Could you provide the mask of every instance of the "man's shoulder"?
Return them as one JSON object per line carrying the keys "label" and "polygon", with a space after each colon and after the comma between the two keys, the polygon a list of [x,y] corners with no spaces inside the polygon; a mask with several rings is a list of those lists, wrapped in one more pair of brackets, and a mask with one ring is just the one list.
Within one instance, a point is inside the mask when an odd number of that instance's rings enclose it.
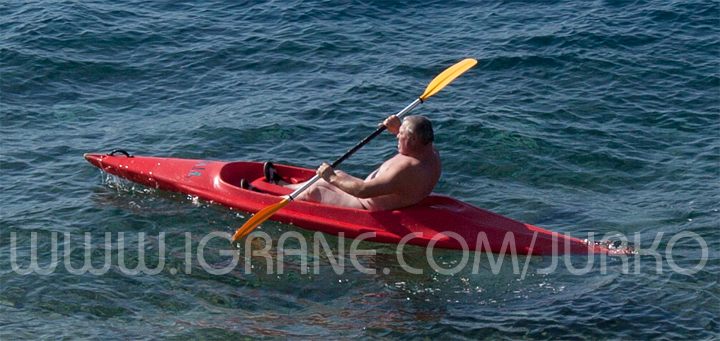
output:
{"label": "man's shoulder", "polygon": [[401,169],[411,168],[420,166],[422,163],[422,161],[416,158],[405,155],[397,154],[392,160],[392,164],[394,168]]}

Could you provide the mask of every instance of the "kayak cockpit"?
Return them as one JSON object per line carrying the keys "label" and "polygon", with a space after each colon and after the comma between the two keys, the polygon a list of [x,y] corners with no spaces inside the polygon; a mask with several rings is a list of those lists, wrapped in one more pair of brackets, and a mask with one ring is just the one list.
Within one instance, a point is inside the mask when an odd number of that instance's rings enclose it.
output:
{"label": "kayak cockpit", "polygon": [[250,181],[252,181],[262,175],[262,164],[257,162],[231,162],[222,166],[219,175],[220,179],[227,184],[240,188],[240,181],[243,179]]}
{"label": "kayak cockpit", "polygon": [[[219,173],[220,180],[227,184],[237,188],[241,188],[240,184],[243,179],[247,181],[256,191],[276,196],[290,194],[292,190],[276,184],[266,182],[263,173],[263,163],[257,162],[241,162],[231,162],[224,165]],[[297,167],[282,165],[276,165],[276,170],[285,182],[290,183],[297,183],[305,181],[309,179],[315,174],[313,171]]]}
{"label": "kayak cockpit", "polygon": [[[289,194],[293,190],[278,185],[266,182],[264,178],[263,169],[263,163],[259,162],[251,162],[240,161],[236,162],[230,162],[222,166],[219,175],[220,180],[226,184],[241,190],[240,182],[243,178],[253,187],[255,191],[271,195],[280,196]],[[398,210],[408,210],[432,208],[452,212],[460,213],[467,209],[467,205],[452,198],[441,195],[431,194],[420,202],[414,205]],[[315,172],[311,170],[287,165],[277,164],[275,166],[278,174],[288,183],[297,183],[305,181],[314,176]]]}

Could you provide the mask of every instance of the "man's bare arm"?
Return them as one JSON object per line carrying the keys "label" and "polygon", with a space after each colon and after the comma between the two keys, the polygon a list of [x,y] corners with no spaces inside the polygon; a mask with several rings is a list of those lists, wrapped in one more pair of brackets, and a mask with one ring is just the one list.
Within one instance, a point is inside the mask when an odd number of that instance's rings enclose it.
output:
{"label": "man's bare arm", "polygon": [[370,180],[364,180],[357,178],[345,173],[335,173],[329,165],[324,164],[318,170],[318,174],[329,183],[339,188],[345,192],[359,198],[368,198],[391,194],[396,194],[400,192],[407,181],[409,169],[403,167],[398,170],[389,170]]}

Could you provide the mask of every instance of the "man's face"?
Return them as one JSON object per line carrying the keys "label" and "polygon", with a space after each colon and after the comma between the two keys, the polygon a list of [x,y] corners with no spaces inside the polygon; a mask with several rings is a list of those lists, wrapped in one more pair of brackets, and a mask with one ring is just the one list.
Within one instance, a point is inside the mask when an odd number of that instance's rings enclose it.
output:
{"label": "man's face", "polygon": [[397,135],[398,143],[398,149],[399,153],[406,155],[415,147],[416,138],[413,133],[410,132],[410,124],[408,121],[404,121],[401,126]]}

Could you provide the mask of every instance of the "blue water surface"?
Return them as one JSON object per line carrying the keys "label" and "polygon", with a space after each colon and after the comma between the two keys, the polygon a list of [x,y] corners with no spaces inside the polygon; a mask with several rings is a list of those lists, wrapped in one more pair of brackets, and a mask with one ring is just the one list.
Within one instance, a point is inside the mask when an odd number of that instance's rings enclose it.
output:
{"label": "blue water surface", "polygon": [[[270,338],[641,339],[715,339],[720,337],[720,218],[720,6],[718,1],[468,1],[358,2],[94,1],[39,1],[2,2],[0,11],[0,338],[101,338],[105,339],[266,337]],[[578,237],[626,236],[646,252],[577,274],[564,264],[544,274],[551,260],[533,257],[520,275],[508,260],[493,272],[491,260],[482,257],[475,272],[470,264],[451,276],[436,271],[423,248],[407,246],[403,258],[423,274],[409,274],[400,264],[394,246],[364,242],[360,247],[377,253],[361,259],[376,274],[365,274],[346,257],[340,274],[326,255],[313,254],[319,270],[303,273],[301,256],[278,257],[278,243],[286,232],[298,234],[311,245],[323,239],[335,255],[353,242],[278,223],[265,223],[261,230],[270,236],[273,263],[242,257],[234,269],[222,239],[202,240],[211,232],[231,232],[250,215],[190,197],[143,188],[107,177],[83,160],[82,154],[123,148],[135,154],[216,160],[270,160],[313,168],[337,157],[372,131],[378,122],[417,98],[434,75],[466,56],[478,59],[478,64],[415,111],[433,120],[444,173],[435,191],[526,222]],[[384,134],[343,164],[343,170],[362,177],[394,152],[395,141]],[[158,274],[130,274],[121,267],[118,242],[122,233],[127,250],[145,249],[145,256],[129,251],[123,260],[130,268],[146,259],[150,267],[164,262]],[[86,249],[99,270],[108,251],[112,265],[101,274],[72,271],[66,263],[80,269]],[[448,269],[463,261],[462,251],[435,250],[433,261]],[[34,248],[40,268],[27,272]],[[303,246],[296,238],[285,244],[291,249]],[[208,269],[232,268],[226,274],[212,274]],[[196,257],[202,245],[206,267]],[[188,246],[194,253],[190,264],[185,257]],[[588,259],[573,258],[578,268]]]}

